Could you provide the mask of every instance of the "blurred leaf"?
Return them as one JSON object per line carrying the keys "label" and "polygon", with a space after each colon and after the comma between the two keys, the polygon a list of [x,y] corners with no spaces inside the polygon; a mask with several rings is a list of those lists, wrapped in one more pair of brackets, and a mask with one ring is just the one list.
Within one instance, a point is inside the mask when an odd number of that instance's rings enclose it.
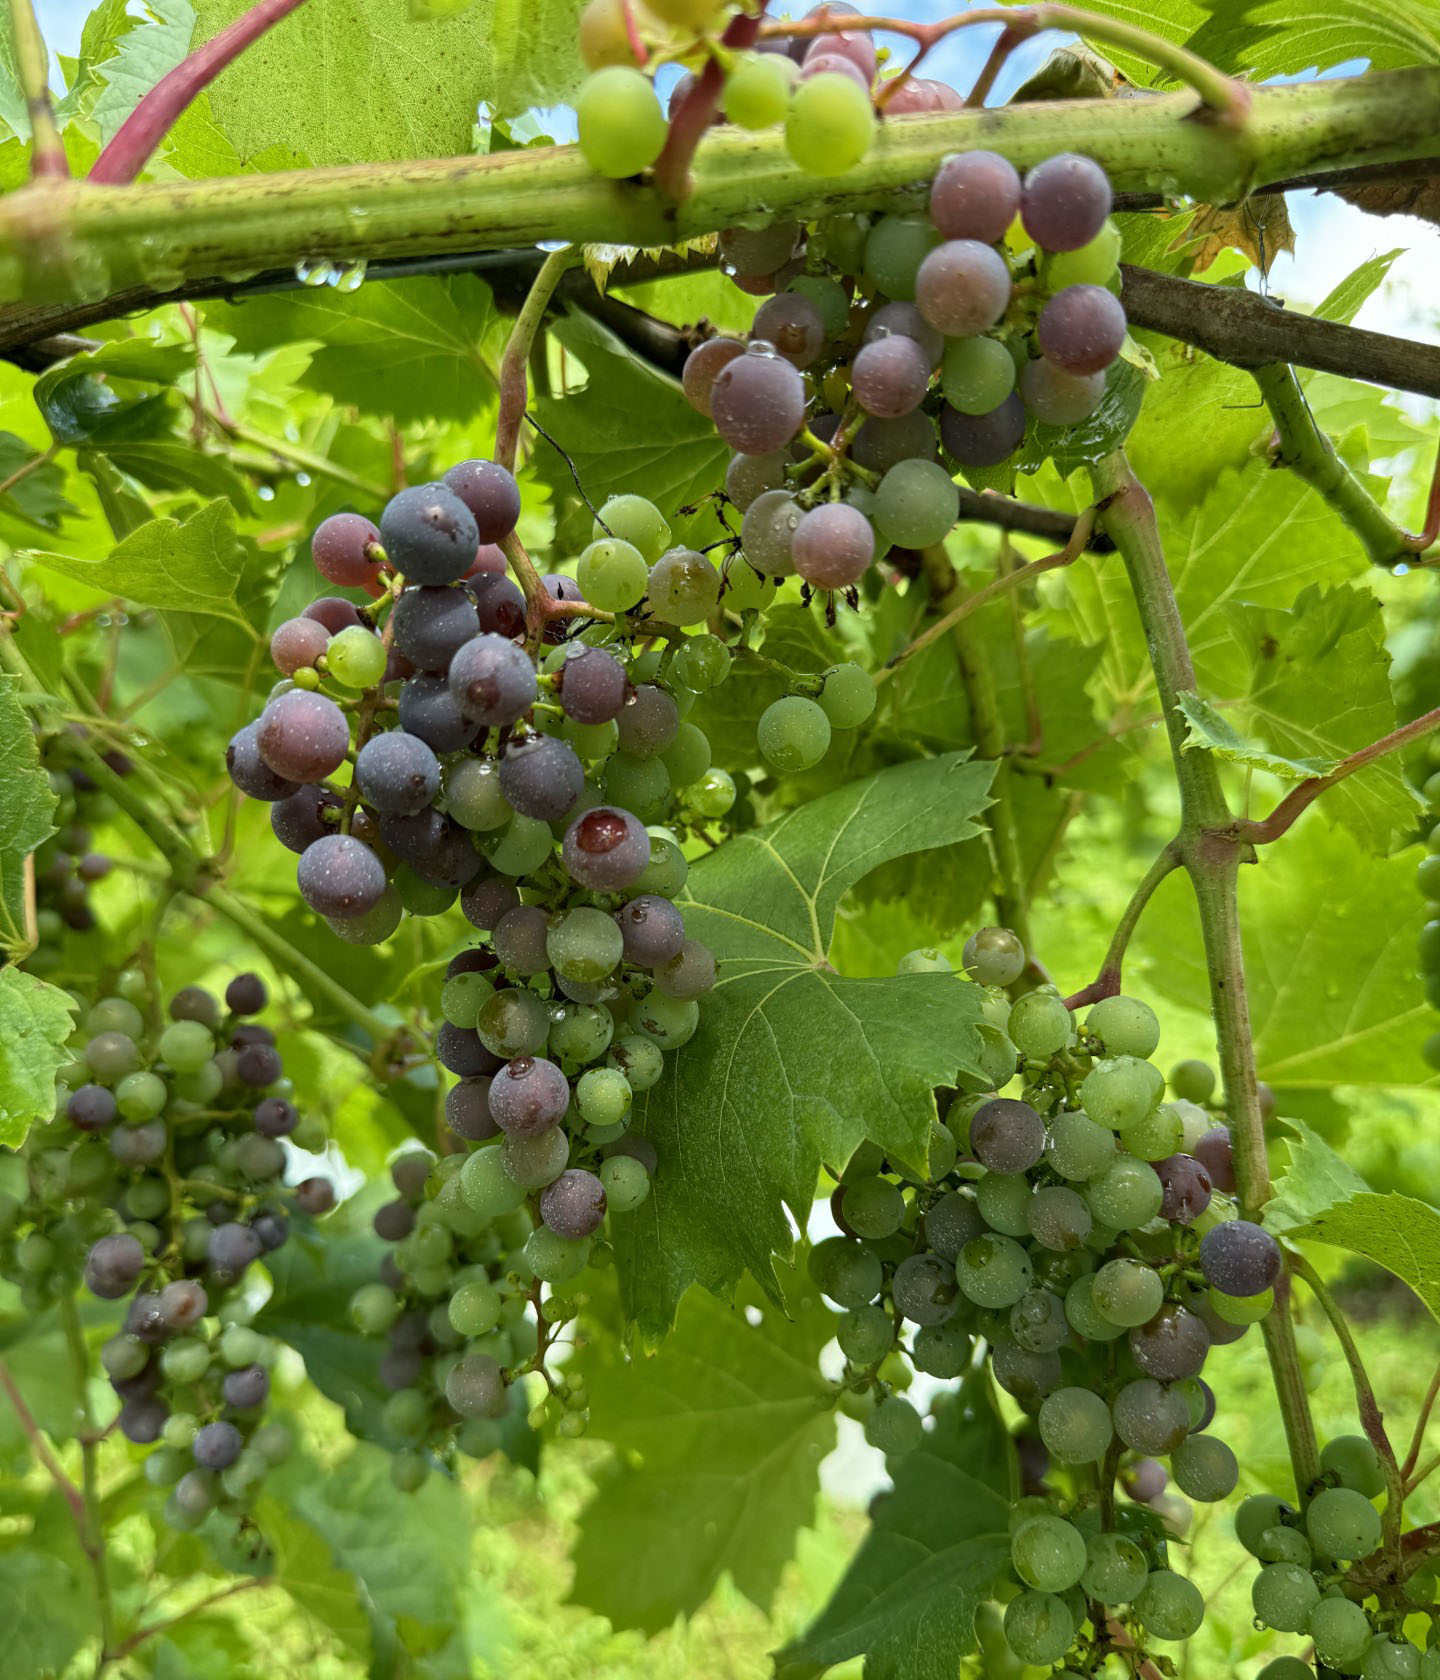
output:
{"label": "blurred leaf", "polygon": [[254,1517],[274,1552],[274,1579],[302,1611],[302,1622],[314,1621],[352,1656],[367,1662],[371,1648],[370,1625],[358,1599],[359,1585],[355,1577],[335,1564],[329,1543],[315,1529],[288,1510],[278,1499],[266,1496],[258,1503]]}
{"label": "blurred leaf", "polygon": [[63,492],[65,470],[10,432],[0,432],[0,481],[13,482],[0,501],[0,508],[30,525],[51,531],[59,530],[62,519],[76,511]]}
{"label": "blurred leaf", "polygon": [[64,1046],[72,1031],[77,1006],[69,994],[34,975],[9,965],[0,970],[0,1144],[15,1148],[23,1142],[31,1124],[54,1113],[56,1073],[71,1058]]}
{"label": "blurred leaf", "polygon": [[32,947],[26,907],[25,860],[54,830],[53,819],[58,800],[39,761],[39,752],[32,724],[19,699],[20,679],[0,674],[0,945],[13,959]]}
{"label": "blurred leaf", "polygon": [[0,1628],[5,1629],[5,1680],[51,1680],[64,1672],[80,1648],[100,1632],[93,1579],[77,1546],[71,1545],[63,1555],[8,1536],[0,1545]]}

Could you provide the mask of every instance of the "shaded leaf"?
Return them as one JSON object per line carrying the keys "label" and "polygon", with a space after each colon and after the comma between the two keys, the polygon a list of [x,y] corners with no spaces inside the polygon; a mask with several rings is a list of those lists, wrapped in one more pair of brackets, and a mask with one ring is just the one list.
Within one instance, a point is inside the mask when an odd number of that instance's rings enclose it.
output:
{"label": "shaded leaf", "polygon": [[18,1148],[33,1123],[54,1113],[56,1073],[71,1057],[65,1048],[78,1006],[68,993],[23,970],[10,966],[0,969],[0,1144]]}
{"label": "shaded leaf", "polygon": [[265,1496],[256,1507],[255,1518],[274,1554],[274,1578],[302,1612],[302,1621],[316,1621],[345,1650],[363,1661],[370,1656],[370,1625],[359,1601],[357,1578],[336,1565],[329,1544],[313,1527],[299,1519],[277,1499]]}
{"label": "shaded leaf", "polygon": [[19,699],[19,678],[0,674],[0,946],[13,958],[29,950],[33,942],[28,924],[25,861],[54,830],[53,819],[58,800],[39,761],[39,751],[31,722]]}

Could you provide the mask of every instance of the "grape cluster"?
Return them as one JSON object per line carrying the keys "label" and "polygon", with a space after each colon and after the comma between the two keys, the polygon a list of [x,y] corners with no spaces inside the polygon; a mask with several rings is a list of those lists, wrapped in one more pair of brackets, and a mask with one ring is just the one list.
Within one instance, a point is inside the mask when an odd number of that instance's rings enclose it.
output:
{"label": "grape cluster", "polygon": [[242,1507],[269,1467],[289,1452],[289,1431],[263,1419],[277,1346],[250,1327],[244,1293],[247,1268],[288,1241],[293,1214],[320,1215],[335,1204],[330,1181],[314,1177],[286,1190],[284,1138],[323,1141],[300,1117],[271,1031],[253,1019],[266,1007],[266,988],[253,973],[235,976],[221,1002],[207,989],[190,985],[175,994],[162,1021],[150,975],[134,967],[120,972],[113,992],[85,1009],[70,1063],[60,1071],[54,1118],[32,1132],[22,1152],[0,1159],[0,1272],[18,1284],[25,1308],[38,1313],[82,1284],[97,1298],[126,1304],[120,1328],[101,1348],[100,1361],[120,1402],[118,1428],[130,1442],[152,1447],[144,1471],[152,1485],[171,1489],[164,1512],[174,1527],[194,1527],[220,1503]]}
{"label": "grape cluster", "polygon": [[[94,848],[92,829],[111,814],[113,804],[67,750],[71,737],[65,732],[42,742],[42,757],[57,804],[55,815],[56,835],[42,843],[34,855],[37,947],[26,963],[36,973],[52,972],[61,962],[60,942],[65,929],[86,933],[96,925],[90,900],[90,887],[110,874],[113,860],[105,853]],[[115,774],[128,777],[134,766],[121,751],[110,749],[101,754]]]}
{"label": "grape cluster", "polygon": [[959,497],[951,472],[997,468],[1017,454],[1030,428],[1070,427],[1095,413],[1127,334],[1117,266],[1120,248],[1107,177],[1093,161],[1071,153],[1051,157],[1022,177],[998,154],[975,150],[947,158],[931,187],[930,215],[838,215],[808,232],[793,221],[721,234],[721,262],[747,291],[769,294],[756,312],[749,339],[714,337],[693,350],[682,373],[686,395],[733,450],[725,491],[743,513],[740,546],[753,567],[768,578],[794,576],[816,591],[850,591],[889,549],[914,550],[942,542],[958,517]]}
{"label": "grape cluster", "polygon": [[[658,161],[677,111],[694,89],[698,73],[712,61],[723,68],[723,87],[713,120],[753,132],[783,126],[786,151],[797,168],[822,177],[845,175],[863,160],[876,134],[878,109],[888,116],[959,108],[964,102],[949,84],[901,74],[882,76],[880,55],[869,31],[843,28],[844,19],[861,15],[853,5],[832,3],[820,7],[837,26],[818,33],[758,40],[753,48],[712,53],[732,9],[721,0],[588,0],[578,27],[582,54],[591,71],[576,100],[579,146],[588,163],[601,175],[618,179],[640,174]],[[654,61],[688,66],[663,107],[651,78],[639,67]]]}
{"label": "grape cluster", "polygon": [[[957,1091],[932,1131],[925,1171],[886,1161],[874,1145],[863,1145],[840,1174],[831,1207],[842,1234],[817,1243],[809,1258],[814,1281],[837,1307],[847,1400],[865,1417],[869,1441],[892,1456],[911,1450],[922,1440],[923,1419],[904,1394],[909,1367],[946,1380],[962,1375],[983,1340],[995,1379],[1027,1413],[1027,1481],[1037,1491],[1018,1508],[1012,1535],[1013,1580],[999,1584],[1006,1640],[1020,1661],[1090,1670],[1122,1627],[1130,1644],[1190,1638],[1204,1613],[1200,1592],[1171,1565],[1162,1524],[1112,1521],[1108,1497],[1092,1505],[1095,1467],[1108,1485],[1117,1470],[1137,1501],[1158,1502],[1168,1473],[1187,1499],[1218,1502],[1234,1489],[1239,1470],[1232,1450],[1207,1432],[1215,1400],[1201,1374],[1211,1345],[1235,1341],[1268,1312],[1283,1258],[1268,1232],[1237,1216],[1229,1132],[1211,1108],[1216,1076],[1205,1063],[1180,1063],[1167,1081],[1150,1060],[1160,1040],[1156,1016],[1142,1000],[1119,995],[1094,1004],[1082,1025],[1049,987],[1007,997],[1027,966],[1023,945],[1009,929],[987,928],[966,943],[963,967],[985,990],[980,1053],[986,1090]],[[901,961],[901,974],[948,969],[941,954],[921,949]],[[1046,1484],[1055,1469],[1084,1493],[1069,1499]]]}

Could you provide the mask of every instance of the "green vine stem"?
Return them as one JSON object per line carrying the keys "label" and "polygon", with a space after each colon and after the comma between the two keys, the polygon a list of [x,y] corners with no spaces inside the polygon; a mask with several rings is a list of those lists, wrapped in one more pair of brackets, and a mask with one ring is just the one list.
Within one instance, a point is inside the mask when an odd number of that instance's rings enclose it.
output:
{"label": "green vine stem", "polygon": [[499,410],[496,433],[495,460],[507,469],[514,470],[520,427],[526,411],[528,399],[527,365],[543,318],[556,288],[566,272],[580,260],[581,252],[573,245],[550,253],[535,278],[511,329],[501,361],[499,377]]}
{"label": "green vine stem", "polygon": [[1104,167],[1119,191],[1164,187],[1211,201],[1234,199],[1260,181],[1313,170],[1378,164],[1429,155],[1440,120],[1440,66],[1256,89],[1242,130],[1197,121],[1191,92],[1134,99],[1034,102],[1003,110],[911,115],[883,124],[867,158],[844,178],[820,180],[790,163],[782,135],[718,128],[707,134],[694,162],[694,191],[677,205],[650,187],[598,179],[575,148],[538,148],[481,156],[120,186],[52,182],[20,189],[0,199],[0,298],[14,305],[0,317],[0,344],[18,344],[56,330],[68,307],[54,267],[58,250],[82,261],[87,292],[99,276],[114,307],[138,307],[193,279],[293,267],[301,261],[409,258],[562,239],[660,246],[712,232],[765,206],[769,214],[814,217],[840,211],[918,204],[942,157],[975,144],[999,150],[1024,168],[1059,150],[1082,150]]}
{"label": "green vine stem", "polygon": [[[1195,689],[1194,668],[1164,556],[1153,504],[1122,451],[1115,451],[1091,468],[1101,521],[1123,558],[1144,631],[1169,740],[1181,798],[1181,825],[1173,845],[1193,884],[1208,962],[1212,1011],[1231,1131],[1241,1212],[1256,1219],[1271,1191],[1245,980],[1238,908],[1237,869],[1249,850],[1238,838],[1212,754],[1185,750],[1187,724],[1177,697]],[[1273,1308],[1261,1323],[1299,1496],[1306,1499],[1318,1470],[1318,1446],[1289,1311],[1288,1280],[1282,1279]]]}
{"label": "green vine stem", "polygon": [[49,54],[38,24],[32,0],[10,0],[9,11],[17,69],[24,93],[32,140],[31,175],[34,180],[51,182],[68,178],[69,166],[55,118],[49,86]]}
{"label": "green vine stem", "polygon": [[1350,468],[1339,458],[1330,439],[1319,429],[1292,366],[1278,364],[1253,370],[1253,375],[1275,424],[1276,438],[1272,459],[1294,472],[1324,498],[1361,542],[1373,564],[1390,568],[1416,561],[1417,556],[1435,541],[1435,532],[1408,533],[1389,518]]}
{"label": "green vine stem", "polygon": [[1082,990],[1065,1000],[1068,1008],[1073,1011],[1118,994],[1121,988],[1125,952],[1146,907],[1161,883],[1182,864],[1177,842],[1172,840],[1161,851],[1135,890],[1117,925],[1096,980]]}

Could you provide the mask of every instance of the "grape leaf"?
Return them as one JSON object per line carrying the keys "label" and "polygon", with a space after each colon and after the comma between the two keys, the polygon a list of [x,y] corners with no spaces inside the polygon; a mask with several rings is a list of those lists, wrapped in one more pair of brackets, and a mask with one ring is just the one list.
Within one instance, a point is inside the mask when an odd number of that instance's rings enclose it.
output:
{"label": "grape leaf", "polygon": [[1440,1320],[1440,1211],[1429,1204],[1393,1191],[1377,1194],[1314,1132],[1297,1119],[1283,1122],[1298,1135],[1287,1171],[1275,1185],[1275,1196],[1265,1209],[1264,1224],[1277,1235],[1320,1242],[1373,1261],[1406,1283],[1417,1294],[1434,1317]]}
{"label": "grape leaf", "polygon": [[902,1160],[920,1161],[935,1109],[932,1091],[974,1064],[980,991],[948,974],[847,980],[827,962],[836,908],[842,894],[871,869],[896,856],[955,844],[978,833],[975,819],[985,807],[994,765],[955,754],[901,765],[836,790],[752,833],[731,840],[693,866],[682,899],[688,931],[718,955],[721,978],[702,1008],[697,1033],[638,1106],[634,1128],[653,1141],[661,1163],[651,1196],[617,1224],[614,1236],[626,1315],[655,1337],[669,1330],[679,1298],[693,1281],[723,1295],[747,1268],[774,1300],[772,1258],[793,1248],[782,1201],[804,1222],[822,1162],[843,1163],[866,1136]]}
{"label": "grape leaf", "polygon": [[1377,254],[1364,261],[1334,288],[1314,311],[1317,318],[1346,323],[1351,322],[1362,306],[1384,281],[1395,261],[1404,254],[1403,248],[1397,248],[1385,253]]}
{"label": "grape leaf", "polygon": [[82,1645],[100,1630],[92,1580],[79,1557],[62,1556],[34,1547],[22,1534],[17,1545],[12,1537],[0,1545],[0,1625],[5,1631],[7,1680],[50,1680],[63,1672]]}
{"label": "grape leaf", "polygon": [[17,1148],[34,1122],[50,1117],[54,1110],[56,1072],[71,1058],[64,1048],[72,1030],[77,1006],[68,993],[23,970],[8,965],[0,970],[0,1144]]}
{"label": "grape leaf", "polygon": [[1339,0],[1322,8],[1300,11],[1283,0],[1209,0],[1210,16],[1187,42],[1188,49],[1226,70],[1258,79],[1310,70],[1324,70],[1354,59],[1366,59],[1374,70],[1435,63],[1440,57],[1440,18],[1430,0]]}
{"label": "grape leaf", "polygon": [[329,1545],[315,1529],[298,1518],[277,1499],[267,1496],[260,1501],[254,1515],[274,1554],[274,1577],[300,1610],[302,1625],[313,1621],[348,1652],[363,1661],[369,1660],[371,1646],[370,1625],[358,1599],[357,1579],[334,1563]]}
{"label": "grape leaf", "polygon": [[[409,0],[311,0],[248,49],[209,90],[214,117],[242,156],[254,156],[281,135],[318,166],[469,154],[477,107],[485,102],[501,117],[566,100],[584,76],[576,29],[581,0],[479,0],[460,16],[415,22]],[[208,40],[248,11],[250,0],[199,0],[197,40]]]}
{"label": "grape leaf", "polygon": [[235,594],[243,569],[246,549],[235,529],[235,509],[226,498],[216,498],[183,522],[167,517],[155,519],[137,529],[102,560],[90,560],[50,551],[23,550],[22,557],[111,595],[119,595],[144,605],[242,620],[235,605]]}
{"label": "grape leaf", "polygon": [[819,1372],[818,1357],[836,1322],[807,1282],[786,1271],[784,1312],[770,1305],[752,1285],[741,1290],[735,1307],[695,1290],[685,1296],[675,1328],[654,1357],[631,1363],[624,1355],[618,1325],[590,1338],[578,1363],[590,1396],[591,1434],[618,1446],[621,1459],[581,1515],[572,1598],[618,1625],[658,1632],[680,1614],[693,1615],[727,1573],[745,1595],[767,1613],[799,1529],[814,1520],[820,1461],[835,1442],[834,1389]]}
{"label": "grape leaf", "polygon": [[962,1659],[975,1648],[974,1612],[1009,1559],[1008,1521],[1014,1492],[1013,1454],[986,1378],[973,1376],[946,1400],[920,1446],[894,1464],[894,1488],[878,1508],[869,1535],[825,1608],[804,1635],[776,1655],[777,1680],[796,1680],[863,1654],[865,1680],[953,1680]]}
{"label": "grape leaf", "polygon": [[41,452],[10,432],[0,432],[0,474],[6,482],[16,480],[0,501],[0,510],[17,524],[16,541],[27,540],[18,534],[26,525],[52,531],[58,529],[63,518],[77,511],[63,493],[65,472],[57,463],[41,461]]}
{"label": "grape leaf", "polygon": [[0,945],[13,959],[28,951],[33,943],[28,924],[24,860],[54,831],[53,818],[58,801],[40,764],[38,748],[31,722],[19,699],[20,679],[0,675]]}
{"label": "grape leaf", "polygon": [[[591,501],[598,505],[614,493],[635,492],[655,502],[670,521],[676,542],[711,542],[724,533],[716,514],[707,506],[691,517],[678,512],[719,486],[730,454],[715,432],[712,422],[688,405],[677,382],[647,366],[603,326],[578,313],[553,323],[554,337],[584,365],[589,378],[583,389],[541,399],[536,406],[541,425],[570,457]],[[546,483],[573,500],[571,469],[542,438],[536,444],[536,465]],[[590,541],[591,514],[581,506],[562,522],[557,538],[558,550],[576,552]]]}
{"label": "grape leaf", "polygon": [[[145,93],[188,55],[195,26],[195,12],[188,0],[145,0],[146,19],[123,31],[117,25],[113,49],[91,67],[94,81],[100,84],[87,115],[98,128],[103,144],[110,141]],[[105,53],[105,44],[92,38],[92,50]]]}

